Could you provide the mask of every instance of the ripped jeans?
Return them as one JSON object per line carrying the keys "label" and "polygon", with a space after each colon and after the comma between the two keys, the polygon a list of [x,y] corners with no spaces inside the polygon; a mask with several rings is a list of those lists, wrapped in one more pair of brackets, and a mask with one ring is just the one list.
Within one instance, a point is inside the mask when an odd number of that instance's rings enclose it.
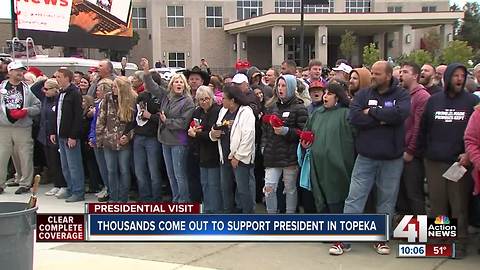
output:
{"label": "ripped jeans", "polygon": [[277,194],[276,192],[279,180],[283,172],[284,191],[283,191],[286,196],[286,213],[288,214],[296,212],[297,202],[297,186],[298,166],[290,166],[292,167],[276,168],[265,168],[265,185],[263,189],[264,194],[265,194],[267,210],[268,213],[273,214],[277,213]]}

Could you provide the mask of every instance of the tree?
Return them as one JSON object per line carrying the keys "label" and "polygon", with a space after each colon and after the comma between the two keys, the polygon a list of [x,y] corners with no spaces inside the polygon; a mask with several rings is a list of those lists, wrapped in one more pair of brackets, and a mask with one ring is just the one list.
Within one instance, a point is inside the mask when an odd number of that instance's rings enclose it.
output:
{"label": "tree", "polygon": [[480,63],[480,49],[476,51],[472,58],[472,60],[474,64],[475,65],[479,63]]}
{"label": "tree", "polygon": [[363,51],[363,62],[364,66],[370,67],[376,62],[380,60],[380,50],[377,48],[375,43],[371,43],[368,45],[364,46]]}
{"label": "tree", "polygon": [[420,66],[420,67],[426,63],[432,63],[433,61],[433,57],[431,53],[427,51],[423,50],[414,50],[416,51],[412,51],[409,55],[402,55],[397,61],[401,64],[405,62],[411,62],[415,63]]}
{"label": "tree", "polygon": [[470,46],[476,49],[480,49],[480,4],[477,2],[467,2],[463,8],[464,12],[464,16],[463,23],[460,28],[458,35],[456,39],[462,40],[468,42]]}
{"label": "tree", "polygon": [[435,30],[431,30],[425,36],[424,35],[423,42],[425,46],[425,50],[429,52],[433,55],[436,55],[438,52],[440,48],[441,40],[440,34]]}
{"label": "tree", "polygon": [[441,61],[447,64],[456,62],[461,63],[469,67],[468,63],[473,57],[473,47],[468,46],[468,42],[459,40],[455,40],[448,43],[447,47],[443,49],[440,57]]}
{"label": "tree", "polygon": [[105,49],[101,49],[98,51],[105,53],[106,58],[107,58],[113,61],[121,61],[122,57],[128,55],[130,51],[133,47],[137,45],[140,39],[138,32],[134,31],[133,32],[131,43],[131,47],[127,50],[123,50]]}
{"label": "tree", "polygon": [[357,46],[356,39],[352,31],[345,30],[345,33],[341,36],[341,40],[340,49],[342,55],[350,62],[354,50]]}

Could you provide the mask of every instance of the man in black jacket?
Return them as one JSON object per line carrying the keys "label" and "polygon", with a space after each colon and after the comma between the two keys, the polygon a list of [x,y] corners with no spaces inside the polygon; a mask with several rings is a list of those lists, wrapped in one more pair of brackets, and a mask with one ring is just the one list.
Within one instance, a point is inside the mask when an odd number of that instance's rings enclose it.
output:
{"label": "man in black jacket", "polygon": [[61,89],[56,104],[56,119],[51,120],[50,133],[50,139],[54,144],[58,143],[59,147],[62,169],[65,179],[67,183],[68,191],[64,196],[57,198],[62,199],[66,198],[66,202],[76,202],[84,200],[84,170],[83,168],[80,141],[82,128],[82,97],[78,88],[72,83],[73,77],[73,72],[67,69],[60,69],[54,74]]}
{"label": "man in black jacket", "polygon": [[444,74],[444,92],[434,95],[428,100],[422,119],[417,145],[417,149],[422,152],[425,159],[425,167],[432,217],[443,215],[457,219],[457,238],[459,242],[456,246],[456,257],[462,257],[466,254],[464,243],[468,235],[468,203],[470,196],[471,183],[470,172],[465,173],[461,179],[455,182],[448,180],[442,176],[454,162],[458,161],[464,167],[469,166],[469,159],[466,153],[463,138],[468,121],[479,100],[476,96],[464,90],[467,76],[466,66],[454,63],[449,65]]}
{"label": "man in black jacket", "polygon": [[[377,213],[393,215],[395,207],[403,166],[403,157],[405,132],[404,123],[410,112],[410,96],[406,90],[393,83],[392,68],[386,61],[378,61],[372,67],[372,88],[360,90],[355,96],[350,108],[350,122],[358,130],[356,142],[356,148],[358,155],[353,169],[349,194],[345,202],[344,213],[357,214],[363,212],[369,194],[373,186],[377,187],[377,198],[376,207]],[[350,247],[339,242],[330,248],[330,255],[341,255],[344,251],[348,251]],[[379,254],[385,255],[390,253],[390,249],[386,243],[377,243],[374,247]]]}

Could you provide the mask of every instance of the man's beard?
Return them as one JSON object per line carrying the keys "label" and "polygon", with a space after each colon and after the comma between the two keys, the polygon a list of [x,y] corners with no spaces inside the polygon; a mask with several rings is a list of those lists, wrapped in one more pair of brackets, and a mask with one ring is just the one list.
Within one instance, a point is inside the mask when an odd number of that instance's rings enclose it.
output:
{"label": "man's beard", "polygon": [[420,84],[424,85],[424,86],[429,84],[432,80],[432,77],[434,76],[431,76],[427,77],[420,77],[419,82]]}

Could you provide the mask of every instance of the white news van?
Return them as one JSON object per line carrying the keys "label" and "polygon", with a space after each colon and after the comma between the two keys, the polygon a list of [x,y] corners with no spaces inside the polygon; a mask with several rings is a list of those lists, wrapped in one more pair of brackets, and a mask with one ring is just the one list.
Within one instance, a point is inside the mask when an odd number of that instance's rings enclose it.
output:
{"label": "white news van", "polygon": [[[69,57],[52,57],[37,55],[38,56],[27,58],[16,58],[15,61],[20,61],[26,66],[30,67],[30,66],[39,68],[47,76],[52,76],[55,71],[62,67],[67,68],[73,71],[80,71],[86,74],[90,67],[98,67],[99,60],[88,59]],[[127,63],[126,70],[126,76],[131,76],[134,72],[138,70],[138,66],[133,63]],[[114,68],[117,74],[120,75],[121,66],[121,62],[112,62]]]}

